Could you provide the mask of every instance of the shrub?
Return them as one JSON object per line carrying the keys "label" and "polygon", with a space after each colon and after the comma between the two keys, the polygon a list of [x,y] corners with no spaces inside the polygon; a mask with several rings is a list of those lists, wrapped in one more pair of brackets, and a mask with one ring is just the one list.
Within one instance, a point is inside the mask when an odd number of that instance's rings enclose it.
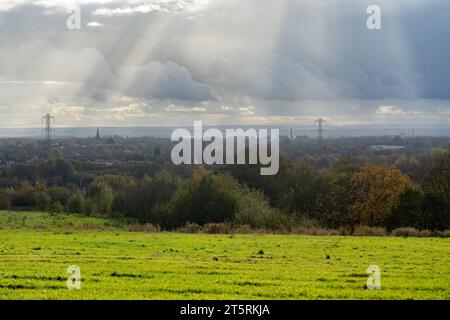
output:
{"label": "shrub", "polygon": [[391,230],[397,228],[408,227],[423,228],[422,216],[421,207],[423,202],[424,196],[421,191],[410,187],[409,187],[400,194],[396,203],[389,214],[386,215],[382,224]]}
{"label": "shrub", "polygon": [[85,199],[85,201],[83,203],[82,212],[87,215],[89,216],[90,215],[94,212],[94,203],[89,199]]}
{"label": "shrub", "polygon": [[51,203],[49,207],[49,211],[53,213],[63,213],[64,211],[64,207],[57,201],[55,201]]}
{"label": "shrub", "polygon": [[[73,192],[73,191],[67,188],[67,187],[54,186],[49,188],[48,189],[48,193],[50,197],[52,200],[60,202],[62,205],[66,205]],[[79,213],[81,212],[76,212]]]}
{"label": "shrub", "polygon": [[310,233],[308,228],[304,227],[295,227],[291,229],[291,233],[293,234],[304,235],[309,235]]}
{"label": "shrub", "polygon": [[177,230],[178,232],[187,233],[192,233],[194,234],[199,233],[202,231],[202,227],[200,225],[193,223],[191,223],[187,222],[184,227],[182,227]]}
{"label": "shrub", "polygon": [[448,196],[443,192],[429,192],[425,194],[425,195],[422,207],[423,216],[422,217],[423,222],[421,226],[424,228],[439,230],[444,230],[450,228],[450,202]]}
{"label": "shrub", "polygon": [[398,228],[393,230],[392,233],[393,236],[402,237],[417,237],[419,236],[419,232],[417,229],[409,227],[405,227],[407,228]]}
{"label": "shrub", "polygon": [[446,229],[448,230],[444,230],[442,233],[442,236],[445,237],[450,237],[450,229]]}
{"label": "shrub", "polygon": [[224,174],[201,173],[195,176],[182,187],[178,189],[167,205],[157,207],[155,214],[157,218],[165,227],[172,228],[182,226],[188,221],[202,225],[206,223],[221,223],[232,220],[237,210],[237,196],[240,185],[231,176]]}
{"label": "shrub", "polygon": [[385,228],[379,227],[372,227],[361,225],[359,226],[357,226],[353,232],[353,235],[356,236],[386,236],[387,234],[387,232]]}
{"label": "shrub", "polygon": [[125,230],[131,232],[137,232],[152,233],[156,233],[160,232],[160,227],[161,226],[148,223],[142,225],[140,224],[130,224],[125,226]]}
{"label": "shrub", "polygon": [[420,230],[419,233],[419,237],[433,237],[433,232],[431,230],[425,229],[424,230]]}
{"label": "shrub", "polygon": [[96,212],[102,214],[106,214],[111,213],[112,206],[113,200],[113,192],[112,188],[105,184],[101,185],[100,186],[100,193],[95,205]]}
{"label": "shrub", "polygon": [[329,188],[329,180],[323,175],[313,169],[305,163],[299,162],[288,167],[280,178],[278,206],[288,212],[297,212],[308,217],[320,217],[324,212],[324,205],[327,201],[326,195]]}
{"label": "shrub", "polygon": [[70,213],[82,213],[83,211],[84,202],[84,198],[81,192],[76,192],[74,195],[69,198],[67,205],[67,211]]}
{"label": "shrub", "polygon": [[353,233],[352,228],[349,226],[342,226],[338,228],[339,235],[344,236],[351,236]]}
{"label": "shrub", "polygon": [[298,227],[296,227],[292,229],[291,233],[295,234],[304,235],[325,236],[334,236],[339,235],[339,231],[332,229],[322,228],[318,227],[314,228]]}
{"label": "shrub", "polygon": [[254,191],[247,188],[243,187],[239,195],[237,213],[236,211],[234,222],[238,225],[248,225],[253,228],[258,229],[279,230],[284,229],[288,226],[294,225],[294,220],[293,216],[285,214],[279,210],[272,208],[263,193],[259,191]]}
{"label": "shrub", "polygon": [[1,190],[0,195],[0,210],[9,210],[11,205],[11,199],[12,197],[11,192],[7,192],[7,190]]}
{"label": "shrub", "polygon": [[76,231],[77,230],[106,230],[106,226],[104,225],[89,223],[82,223],[75,226]]}
{"label": "shrub", "polygon": [[14,193],[11,201],[13,206],[28,207],[33,206],[36,204],[35,197],[35,191],[33,186],[28,182],[25,182],[21,184],[20,188],[15,191]]}
{"label": "shrub", "polygon": [[35,195],[35,202],[38,209],[43,212],[49,211],[51,212],[55,212],[50,208],[51,206],[51,200],[47,193],[45,192],[40,192]]}
{"label": "shrub", "polygon": [[228,234],[230,233],[230,229],[229,225],[222,223],[209,223],[204,226],[202,230],[203,233],[212,234]]}
{"label": "shrub", "polygon": [[238,227],[234,230],[234,233],[241,234],[249,234],[257,232],[251,227],[252,226],[245,224],[247,225],[242,225]]}
{"label": "shrub", "polygon": [[312,234],[310,235],[327,236],[338,236],[339,234],[339,232],[337,230],[324,228],[314,228],[310,230],[312,230]]}

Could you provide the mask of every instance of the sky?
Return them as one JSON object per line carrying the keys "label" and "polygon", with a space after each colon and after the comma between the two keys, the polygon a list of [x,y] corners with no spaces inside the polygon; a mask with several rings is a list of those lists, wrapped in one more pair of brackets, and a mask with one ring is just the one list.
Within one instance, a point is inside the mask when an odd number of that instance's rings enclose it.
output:
{"label": "sky", "polygon": [[[205,0],[64,0],[0,0],[0,128],[40,127],[43,114],[50,113],[56,117],[56,125],[60,127],[103,126],[176,126],[192,124],[194,120],[201,120],[208,125],[275,125],[280,124],[311,125],[320,116],[335,126],[402,124],[407,125],[422,124],[444,126],[450,124],[450,3],[446,0]],[[368,5],[377,4],[381,10],[381,30],[369,30],[366,25]],[[81,29],[72,31],[65,24],[77,5],[81,13]]]}

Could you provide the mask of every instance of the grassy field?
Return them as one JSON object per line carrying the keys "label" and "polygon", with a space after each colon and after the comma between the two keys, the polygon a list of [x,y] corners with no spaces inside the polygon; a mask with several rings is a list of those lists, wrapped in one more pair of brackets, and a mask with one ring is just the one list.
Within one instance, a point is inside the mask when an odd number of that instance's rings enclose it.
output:
{"label": "grassy field", "polygon": [[[358,237],[332,237],[281,235],[219,235],[162,233],[148,234],[123,231],[108,220],[70,216],[53,216],[31,213],[25,214],[0,212],[0,299],[7,299],[450,299],[450,239],[428,238]],[[81,268],[82,284],[80,290],[69,290],[66,286],[66,270],[69,265],[77,265]],[[368,276],[366,272],[368,265],[378,265],[381,270],[382,290],[369,290],[365,288]],[[93,228],[93,224],[101,230],[75,230]]]}

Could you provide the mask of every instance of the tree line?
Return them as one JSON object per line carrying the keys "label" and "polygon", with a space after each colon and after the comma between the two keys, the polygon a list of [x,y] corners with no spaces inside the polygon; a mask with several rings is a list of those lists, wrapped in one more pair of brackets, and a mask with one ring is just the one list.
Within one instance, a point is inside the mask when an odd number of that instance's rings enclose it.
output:
{"label": "tree line", "polygon": [[450,155],[445,149],[427,153],[421,157],[407,158],[399,157],[395,164],[361,162],[358,158],[343,158],[328,168],[314,164],[314,159],[307,161],[281,158],[279,174],[272,177],[260,175],[259,166],[239,166],[193,167],[189,174],[169,165],[163,165],[149,174],[137,175],[125,168],[109,172],[97,172],[91,169],[87,170],[75,162],[62,159],[16,164],[0,170],[0,209],[33,210],[135,218],[141,223],[152,223],[170,231],[191,222],[201,225],[209,223],[227,223],[271,230],[287,230],[294,227],[354,228],[358,226],[383,227],[389,230],[401,227],[440,230],[450,229]]}

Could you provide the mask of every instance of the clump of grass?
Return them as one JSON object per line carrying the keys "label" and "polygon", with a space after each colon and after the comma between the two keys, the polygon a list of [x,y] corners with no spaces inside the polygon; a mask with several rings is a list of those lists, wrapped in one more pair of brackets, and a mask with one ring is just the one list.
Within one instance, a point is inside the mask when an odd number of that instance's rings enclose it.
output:
{"label": "clump of grass", "polygon": [[143,275],[138,274],[124,273],[113,272],[109,275],[112,277],[116,277],[133,278],[143,278]]}
{"label": "clump of grass", "polygon": [[357,226],[353,232],[353,235],[356,236],[386,236],[387,234],[387,232],[385,228],[379,227],[372,227],[361,225],[359,226]]}
{"label": "clump of grass", "polygon": [[209,223],[204,226],[202,230],[203,233],[212,234],[229,234],[231,230],[229,225],[222,223]]}
{"label": "clump of grass", "polygon": [[440,231],[435,231],[433,232],[433,236],[437,237],[446,238],[450,237],[450,229],[446,229],[448,230]]}
{"label": "clump of grass", "polygon": [[256,233],[256,229],[255,231],[250,225],[246,224],[238,227],[234,230],[234,233],[241,234],[249,234]]}
{"label": "clump of grass", "polygon": [[419,233],[419,237],[433,237],[433,232],[430,230],[426,229],[424,230],[420,230]]}
{"label": "clump of grass", "polygon": [[150,223],[147,223],[142,225],[140,224],[130,224],[125,226],[125,230],[131,232],[136,232],[153,233],[157,233],[161,230],[159,225],[155,225]]}
{"label": "clump of grass", "polygon": [[34,225],[33,224],[32,229],[37,230],[44,230],[48,229],[48,227],[44,225],[42,225],[36,224],[38,225]]}
{"label": "clump of grass", "polygon": [[419,236],[419,232],[417,229],[409,227],[405,227],[407,228],[399,228],[395,229],[390,233],[394,236],[401,237],[417,237]]}
{"label": "clump of grass", "polygon": [[296,227],[298,228],[293,228],[291,232],[293,234],[305,235],[324,236],[335,236],[339,235],[339,231],[332,229],[323,228],[319,227],[305,228],[307,227]]}
{"label": "clump of grass", "polygon": [[353,235],[353,231],[351,227],[349,226],[342,226],[338,228],[339,235],[344,236],[349,236]]}
{"label": "clump of grass", "polygon": [[202,227],[199,225],[195,223],[191,223],[187,222],[184,227],[178,229],[177,231],[183,233],[190,233],[194,234],[199,233],[202,231]]}

